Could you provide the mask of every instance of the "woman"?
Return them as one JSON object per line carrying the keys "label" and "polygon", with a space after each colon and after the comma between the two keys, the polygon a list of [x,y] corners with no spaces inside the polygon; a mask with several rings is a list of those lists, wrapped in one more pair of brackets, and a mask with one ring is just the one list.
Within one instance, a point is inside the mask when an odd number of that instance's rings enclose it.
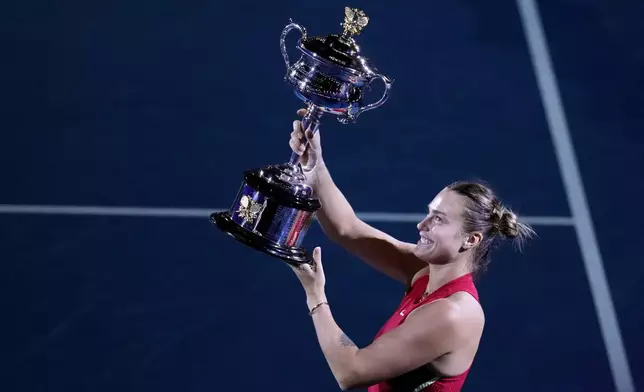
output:
{"label": "woman", "polygon": [[[471,275],[487,265],[490,249],[498,237],[513,238],[520,244],[534,233],[530,227],[517,221],[516,215],[501,204],[490,189],[481,183],[460,182],[447,186],[429,203],[426,217],[417,225],[420,238],[416,244],[402,242],[370,226],[358,219],[352,208],[333,181],[323,161],[319,133],[306,132],[307,146],[302,145],[303,133],[301,121],[295,120],[290,141],[292,150],[298,153],[308,181],[321,201],[322,209],[316,214],[321,227],[329,238],[376,269],[406,285],[408,289],[398,308],[378,333],[373,343],[364,348],[357,348],[335,322],[325,295],[325,278],[321,260],[321,248],[314,248],[314,264],[293,268],[305,290],[309,309],[320,345],[330,368],[340,387],[344,390],[368,386],[368,392],[460,391],[476,354],[484,325],[484,315]],[[305,109],[300,109],[298,115],[305,115]]]}

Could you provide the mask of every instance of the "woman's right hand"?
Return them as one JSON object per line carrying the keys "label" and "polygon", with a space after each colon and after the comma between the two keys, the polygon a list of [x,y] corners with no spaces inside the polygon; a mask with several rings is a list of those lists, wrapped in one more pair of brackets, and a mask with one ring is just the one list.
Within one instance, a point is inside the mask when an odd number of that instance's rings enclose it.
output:
{"label": "woman's right hand", "polygon": [[[302,120],[295,120],[293,123],[293,130],[290,135],[291,137],[289,143],[292,151],[300,155],[299,162],[302,166],[303,171],[310,177],[309,173],[312,175],[316,174],[316,170],[323,165],[320,139],[319,132],[314,133],[309,129],[303,131]],[[307,113],[307,109],[299,109],[297,112],[298,115],[303,116]]]}

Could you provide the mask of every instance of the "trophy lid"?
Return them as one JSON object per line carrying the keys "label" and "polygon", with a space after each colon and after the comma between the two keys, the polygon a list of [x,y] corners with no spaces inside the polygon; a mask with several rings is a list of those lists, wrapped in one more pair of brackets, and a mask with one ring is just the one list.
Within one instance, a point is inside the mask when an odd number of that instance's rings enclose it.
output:
{"label": "trophy lid", "polygon": [[302,48],[320,58],[337,65],[354,70],[360,73],[372,74],[373,72],[366,59],[360,53],[360,49],[351,35],[358,35],[367,24],[369,19],[362,10],[353,8],[345,7],[345,21],[341,24],[344,28],[343,35],[331,34],[325,37],[316,37],[304,38],[301,43]]}

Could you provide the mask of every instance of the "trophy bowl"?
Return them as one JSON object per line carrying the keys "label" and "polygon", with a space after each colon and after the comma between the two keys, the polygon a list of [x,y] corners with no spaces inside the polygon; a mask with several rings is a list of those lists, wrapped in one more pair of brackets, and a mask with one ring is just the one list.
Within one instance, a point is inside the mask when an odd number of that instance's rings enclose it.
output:
{"label": "trophy bowl", "polygon": [[[361,113],[374,109],[384,104],[388,98],[393,81],[384,75],[378,74],[361,53],[359,47],[352,36],[358,34],[368,23],[368,17],[360,10],[345,7],[344,33],[340,34],[331,34],[325,37],[308,37],[305,27],[291,21],[283,30],[280,42],[281,50],[287,69],[285,79],[294,89],[295,95],[301,100],[323,113],[329,113],[337,116],[341,123],[355,122]],[[301,35],[296,46],[302,54],[297,62],[290,65],[285,43],[286,35],[295,28]],[[376,102],[365,105],[363,101],[365,89],[369,89],[372,82],[378,79],[383,80],[385,89],[380,99]]]}
{"label": "trophy bowl", "polygon": [[[368,17],[360,10],[346,7],[343,34],[332,34],[325,37],[308,37],[304,27],[291,21],[283,30],[280,39],[281,52],[286,65],[285,81],[292,87],[297,98],[304,102],[308,109],[302,120],[303,127],[317,133],[323,114],[335,115],[342,124],[354,123],[360,114],[383,105],[388,98],[393,81],[384,75],[377,73],[362,54],[354,39],[368,23]],[[243,181],[229,210],[210,214],[210,222],[219,229],[243,244],[293,265],[312,262],[311,253],[301,245],[321,203],[314,195],[312,187],[307,184],[305,173],[299,162],[299,155],[292,153],[289,162],[245,171]],[[293,65],[289,61],[285,41],[288,34],[295,29],[301,33],[296,45],[302,56]],[[374,80],[381,80],[384,84],[384,92],[378,101],[365,104],[364,94]]]}

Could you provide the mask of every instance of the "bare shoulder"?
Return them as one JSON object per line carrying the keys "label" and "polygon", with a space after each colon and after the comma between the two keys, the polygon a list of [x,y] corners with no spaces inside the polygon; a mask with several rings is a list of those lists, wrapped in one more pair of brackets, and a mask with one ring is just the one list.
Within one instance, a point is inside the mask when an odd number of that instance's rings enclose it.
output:
{"label": "bare shoulder", "polygon": [[482,307],[478,301],[468,293],[464,292],[456,292],[448,297],[440,299],[419,307],[409,314],[409,321],[415,320],[419,325],[430,320],[434,323],[440,323],[445,329],[449,331],[449,335],[453,338],[453,344],[452,349],[455,349],[462,344],[466,345],[473,340],[478,340],[482,334],[483,329],[485,322],[485,316]]}
{"label": "bare shoulder", "polygon": [[485,315],[482,307],[478,300],[468,293],[460,291],[453,294],[445,300],[449,301],[454,310],[456,319],[459,326],[463,327],[475,335],[480,335],[485,322]]}

